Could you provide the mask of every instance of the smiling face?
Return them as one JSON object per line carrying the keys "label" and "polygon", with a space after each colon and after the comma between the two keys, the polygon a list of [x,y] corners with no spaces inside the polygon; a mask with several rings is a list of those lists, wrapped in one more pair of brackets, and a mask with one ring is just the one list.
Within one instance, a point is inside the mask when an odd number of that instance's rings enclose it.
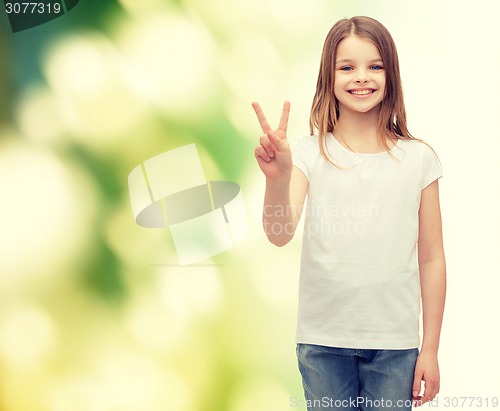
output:
{"label": "smiling face", "polygon": [[378,110],[385,94],[385,85],[386,79],[382,59],[376,47],[371,40],[354,35],[350,35],[341,41],[338,46],[336,54],[334,93],[338,101],[341,115],[345,110],[360,113],[367,113],[374,109]]}

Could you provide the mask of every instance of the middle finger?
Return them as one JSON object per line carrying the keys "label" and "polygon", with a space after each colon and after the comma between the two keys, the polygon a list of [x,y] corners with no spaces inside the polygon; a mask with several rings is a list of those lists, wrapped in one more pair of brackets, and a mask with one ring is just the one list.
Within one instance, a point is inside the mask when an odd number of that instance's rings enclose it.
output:
{"label": "middle finger", "polygon": [[252,106],[256,114],[262,129],[264,133],[266,133],[271,130],[271,128],[260,106],[258,102],[254,102],[253,101]]}

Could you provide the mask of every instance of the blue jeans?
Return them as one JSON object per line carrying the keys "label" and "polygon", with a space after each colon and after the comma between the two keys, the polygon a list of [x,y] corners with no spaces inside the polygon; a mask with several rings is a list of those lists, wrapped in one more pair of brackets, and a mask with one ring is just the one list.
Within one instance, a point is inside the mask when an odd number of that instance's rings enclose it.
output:
{"label": "blue jeans", "polygon": [[401,350],[384,350],[340,348],[306,344],[297,344],[297,357],[308,411],[328,410],[333,411],[372,411],[383,410],[404,411],[413,409],[411,401],[414,372],[417,357],[419,352],[417,348]]}

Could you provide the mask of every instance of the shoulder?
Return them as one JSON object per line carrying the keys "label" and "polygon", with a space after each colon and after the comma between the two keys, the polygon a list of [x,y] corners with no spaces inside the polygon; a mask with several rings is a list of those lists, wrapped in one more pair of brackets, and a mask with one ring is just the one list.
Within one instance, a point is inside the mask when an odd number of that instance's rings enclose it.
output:
{"label": "shoulder", "polygon": [[443,170],[438,155],[432,146],[426,141],[419,139],[400,139],[400,147],[405,151],[405,158],[413,159],[407,163],[412,164],[420,179],[420,188],[422,189],[428,186],[429,184],[443,175]]}
{"label": "shoulder", "polygon": [[310,136],[304,136],[298,139],[296,143],[293,146],[293,155],[299,157],[314,157],[320,152],[319,143],[319,137],[315,135]]}
{"label": "shoulder", "polygon": [[316,135],[310,135],[308,136],[303,136],[299,138],[295,144],[295,147],[302,147],[313,148],[318,147],[319,150],[319,137]]}
{"label": "shoulder", "polygon": [[417,148],[418,147],[428,147],[432,149],[432,147],[430,143],[426,140],[419,138],[412,138],[400,137],[399,139],[399,143],[407,145],[409,147],[413,146],[413,147]]}
{"label": "shoulder", "polygon": [[320,155],[319,142],[319,138],[315,135],[310,136],[304,136],[299,139],[294,146],[292,153],[293,165],[297,167],[309,178],[314,168],[319,155]]}
{"label": "shoulder", "polygon": [[400,138],[397,145],[407,152],[423,157],[436,157],[437,159],[437,154],[431,144],[424,140],[415,138]]}

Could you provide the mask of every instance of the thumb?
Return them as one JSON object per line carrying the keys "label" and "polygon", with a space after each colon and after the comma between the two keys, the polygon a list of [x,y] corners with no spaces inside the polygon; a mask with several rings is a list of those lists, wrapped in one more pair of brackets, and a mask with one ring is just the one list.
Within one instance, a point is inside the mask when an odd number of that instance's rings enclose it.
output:
{"label": "thumb", "polygon": [[276,149],[278,151],[282,151],[284,146],[283,145],[283,140],[278,137],[274,131],[268,131],[267,134],[268,138],[271,143]]}
{"label": "thumb", "polygon": [[421,390],[421,385],[422,377],[423,377],[421,373],[420,372],[416,372],[415,374],[413,386],[413,392],[412,390],[413,397],[417,397],[419,394]]}

